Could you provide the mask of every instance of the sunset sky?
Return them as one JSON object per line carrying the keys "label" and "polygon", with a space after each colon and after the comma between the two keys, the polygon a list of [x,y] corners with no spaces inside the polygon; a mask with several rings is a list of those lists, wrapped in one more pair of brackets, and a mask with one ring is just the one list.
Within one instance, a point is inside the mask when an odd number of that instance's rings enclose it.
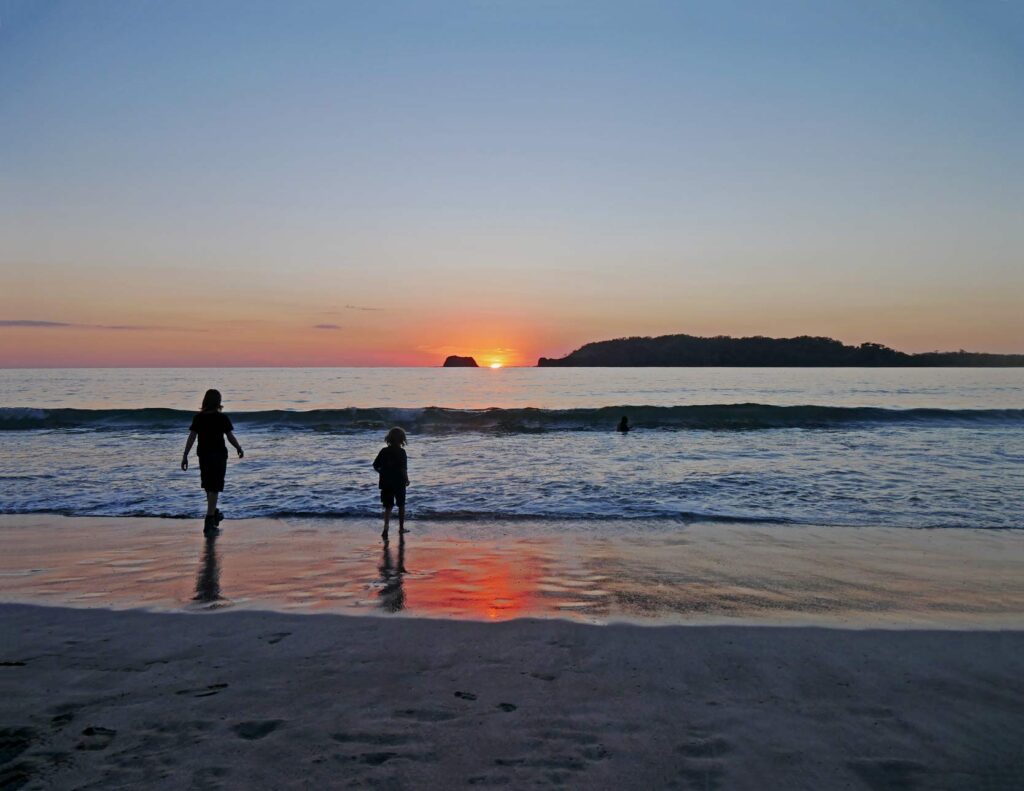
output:
{"label": "sunset sky", "polygon": [[480,0],[432,2],[0,2],[0,366],[103,365],[436,365],[451,352],[514,365],[563,354],[589,340],[649,334],[829,335],[851,343],[873,340],[911,351],[942,349],[1024,352],[1024,5],[994,0],[950,2],[643,2]]}

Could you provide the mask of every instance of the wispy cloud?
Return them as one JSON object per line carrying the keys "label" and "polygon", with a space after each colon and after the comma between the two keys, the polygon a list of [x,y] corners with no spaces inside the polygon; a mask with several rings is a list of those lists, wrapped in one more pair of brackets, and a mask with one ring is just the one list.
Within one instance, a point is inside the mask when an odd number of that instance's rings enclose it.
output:
{"label": "wispy cloud", "polygon": [[346,310],[369,311],[381,311],[385,309],[378,307],[351,305],[347,304],[343,306]]}
{"label": "wispy cloud", "polygon": [[321,323],[313,326],[314,329],[325,330],[340,330],[341,326],[336,324],[328,323]]}
{"label": "wispy cloud", "polygon": [[[64,329],[69,328],[120,331],[174,331],[178,330],[185,331],[180,328],[164,326],[148,325],[92,324],[29,319],[2,319],[0,323],[0,328],[5,327],[37,328],[46,329]],[[202,331],[200,330],[186,330],[190,331]]]}
{"label": "wispy cloud", "polygon": [[49,328],[71,327],[75,325],[64,322],[60,322],[41,320],[34,320],[18,319],[16,320],[0,320],[0,327],[26,327]]}

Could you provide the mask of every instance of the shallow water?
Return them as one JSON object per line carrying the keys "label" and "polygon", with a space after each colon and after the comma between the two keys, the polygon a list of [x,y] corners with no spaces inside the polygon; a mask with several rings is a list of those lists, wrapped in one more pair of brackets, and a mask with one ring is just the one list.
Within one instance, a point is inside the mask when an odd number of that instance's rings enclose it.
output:
{"label": "shallow water", "polygon": [[[140,515],[193,516],[203,508],[197,464],[187,473],[177,470],[190,413],[206,386],[220,385],[247,455],[243,461],[231,460],[223,508],[233,517],[306,515],[365,519],[379,510],[375,477],[370,465],[386,428],[397,422],[410,429],[410,518],[420,520],[501,521],[511,533],[526,534],[564,518],[572,531],[613,537],[622,520],[641,520],[648,530],[671,532],[687,522],[705,521],[858,526],[1016,528],[1024,526],[1024,369],[509,369],[505,370],[363,369],[98,370],[0,371],[0,513],[55,512],[76,515]],[[612,430],[620,414],[629,414],[636,429],[623,437]]]}

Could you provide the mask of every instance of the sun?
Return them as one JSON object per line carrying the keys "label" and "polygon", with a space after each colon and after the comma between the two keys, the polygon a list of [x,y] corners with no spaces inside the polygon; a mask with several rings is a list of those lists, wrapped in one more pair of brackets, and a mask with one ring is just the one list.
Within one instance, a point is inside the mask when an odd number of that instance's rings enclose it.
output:
{"label": "sun", "polygon": [[503,364],[500,362],[492,362],[489,367],[492,369],[498,369],[503,367]]}

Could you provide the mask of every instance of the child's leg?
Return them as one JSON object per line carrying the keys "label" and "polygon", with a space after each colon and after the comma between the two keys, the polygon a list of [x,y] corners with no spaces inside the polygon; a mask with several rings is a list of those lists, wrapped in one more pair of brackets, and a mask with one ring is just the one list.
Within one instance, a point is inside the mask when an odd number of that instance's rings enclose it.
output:
{"label": "child's leg", "polygon": [[392,511],[392,507],[385,507],[384,512],[384,525],[382,535],[386,536],[388,532],[391,513]]}
{"label": "child's leg", "polygon": [[398,513],[400,533],[406,532],[404,527],[405,511],[405,507],[404,502],[398,506]]}
{"label": "child's leg", "polygon": [[215,516],[219,492],[207,490],[206,492],[207,500],[207,516]]}

